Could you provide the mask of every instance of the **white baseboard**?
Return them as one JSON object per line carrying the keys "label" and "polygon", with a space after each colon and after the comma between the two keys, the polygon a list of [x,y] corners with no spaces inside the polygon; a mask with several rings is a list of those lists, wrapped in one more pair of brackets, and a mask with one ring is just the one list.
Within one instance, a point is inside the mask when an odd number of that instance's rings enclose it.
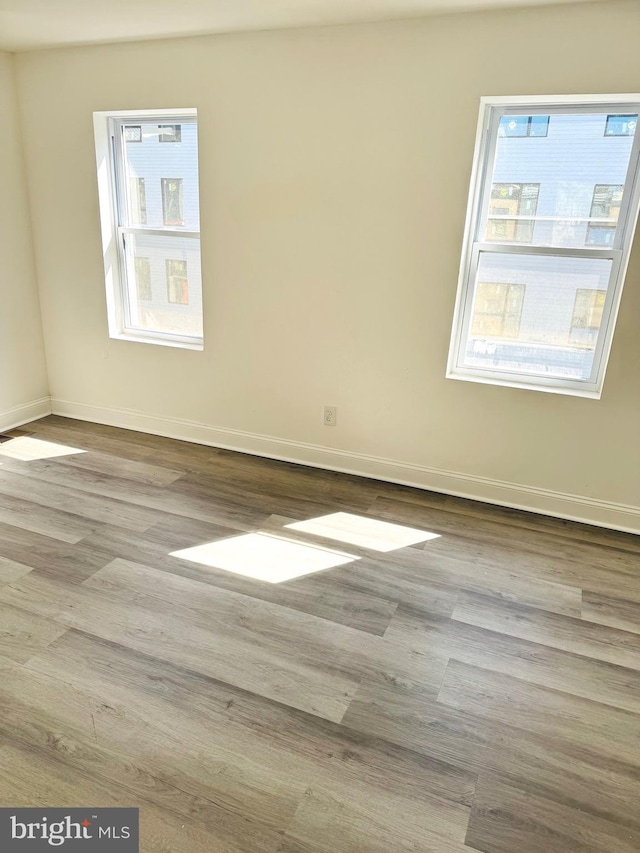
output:
{"label": "white baseboard", "polygon": [[207,425],[191,421],[147,415],[137,411],[99,407],[57,399],[50,401],[54,414],[271,458],[400,484],[579,522],[640,534],[640,506],[626,505],[455,472],[275,437]]}
{"label": "white baseboard", "polygon": [[0,431],[6,431],[17,427],[29,422],[43,417],[52,413],[51,404],[51,398],[47,396],[6,410],[0,411]]}

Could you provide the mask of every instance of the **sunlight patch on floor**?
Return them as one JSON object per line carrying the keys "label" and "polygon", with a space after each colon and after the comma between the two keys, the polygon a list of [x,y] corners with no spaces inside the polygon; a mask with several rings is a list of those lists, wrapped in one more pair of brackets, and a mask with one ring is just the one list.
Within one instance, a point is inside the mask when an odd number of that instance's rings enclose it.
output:
{"label": "sunlight patch on floor", "polygon": [[359,558],[315,545],[306,544],[263,533],[252,533],[172,552],[170,556],[176,557],[271,583],[278,583],[350,563]]}
{"label": "sunlight patch on floor", "polygon": [[328,538],[381,552],[387,552],[436,538],[441,535],[434,533],[344,512],[338,512],[306,521],[297,522],[286,525],[290,529]]}
{"label": "sunlight patch on floor", "polygon": [[20,436],[0,444],[0,457],[7,457],[23,461],[32,461],[52,458],[87,452],[84,450],[46,441],[27,436]]}

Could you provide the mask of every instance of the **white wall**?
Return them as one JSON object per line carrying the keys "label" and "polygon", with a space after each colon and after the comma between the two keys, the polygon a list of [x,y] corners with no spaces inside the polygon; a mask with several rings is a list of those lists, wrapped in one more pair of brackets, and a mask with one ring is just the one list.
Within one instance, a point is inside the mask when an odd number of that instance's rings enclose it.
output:
{"label": "white wall", "polygon": [[41,324],[33,257],[24,168],[21,146],[14,75],[13,59],[10,54],[0,52],[0,115],[2,119],[2,132],[0,136],[0,172],[2,179],[0,212],[0,431],[46,413],[49,402]]}
{"label": "white wall", "polygon": [[[20,54],[17,66],[50,378],[55,411],[378,475],[640,531],[640,281],[640,250],[633,254],[602,401],[445,380],[444,376],[480,95],[640,92],[640,8],[634,0],[608,0],[600,4],[450,16],[394,23],[209,37]],[[92,132],[93,110],[196,106],[199,110],[205,346],[204,353],[108,340]],[[338,406],[338,426],[322,426],[322,405]]]}

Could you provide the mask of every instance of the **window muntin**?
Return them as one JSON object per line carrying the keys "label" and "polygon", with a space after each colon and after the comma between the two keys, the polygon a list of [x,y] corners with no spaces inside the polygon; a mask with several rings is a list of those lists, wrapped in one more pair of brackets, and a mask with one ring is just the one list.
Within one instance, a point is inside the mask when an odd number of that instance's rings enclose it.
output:
{"label": "window muntin", "polygon": [[[110,336],[145,342],[201,349],[203,329],[199,223],[197,121],[195,110],[177,111],[163,110],[159,112],[95,113],[96,150]],[[172,145],[158,145],[160,137],[171,133]],[[169,265],[171,284],[166,274]]]}
{"label": "window muntin", "polygon": [[[507,99],[483,99],[472,189],[448,372],[449,377],[598,397],[600,393],[639,204],[638,169],[638,142],[632,134],[614,140],[605,132],[615,111],[611,103],[587,97],[584,102],[561,103],[561,99],[524,98],[528,108],[521,110]],[[531,114],[545,116],[547,135],[534,143],[525,136]],[[508,318],[507,295],[514,284],[523,286],[522,299],[508,322],[501,324],[500,317]],[[623,112],[626,119],[637,115],[640,96],[631,96],[632,109]],[[529,191],[529,210],[521,210],[524,187],[538,187]],[[511,136],[503,131],[513,119],[518,120]],[[578,291],[598,292],[598,296],[578,296]],[[487,308],[488,294],[494,300]]]}

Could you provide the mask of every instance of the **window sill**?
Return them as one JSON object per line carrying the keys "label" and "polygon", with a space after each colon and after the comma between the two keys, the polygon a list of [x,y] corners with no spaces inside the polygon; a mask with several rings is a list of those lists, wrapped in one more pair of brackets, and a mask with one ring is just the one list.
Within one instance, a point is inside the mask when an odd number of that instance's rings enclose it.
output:
{"label": "window sill", "polygon": [[451,379],[527,390],[600,400],[602,391],[591,386],[583,387],[567,385],[560,380],[527,381],[526,379],[511,379],[500,376],[491,376],[473,373],[448,371],[446,375],[446,379]]}
{"label": "window sill", "polygon": [[204,351],[204,346],[203,339],[179,339],[166,337],[155,335],[147,335],[135,332],[122,332],[108,335],[111,339],[116,340],[162,346],[199,351]]}

